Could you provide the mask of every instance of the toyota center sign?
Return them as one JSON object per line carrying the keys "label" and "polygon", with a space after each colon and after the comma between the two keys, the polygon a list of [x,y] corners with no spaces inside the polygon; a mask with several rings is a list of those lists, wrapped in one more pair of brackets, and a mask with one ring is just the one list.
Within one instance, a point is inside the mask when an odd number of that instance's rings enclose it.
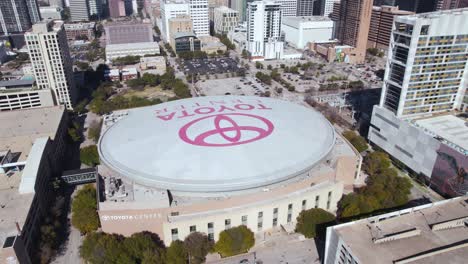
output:
{"label": "toyota center sign", "polygon": [[257,188],[291,178],[303,173],[313,166],[327,155],[333,146],[335,139],[333,129],[325,118],[313,110],[297,104],[268,98],[250,97],[223,96],[219,97],[202,97],[175,101],[153,106],[128,110],[128,115],[105,127],[99,146],[100,156],[103,163],[120,174],[137,183],[174,191],[195,192],[221,192]]}

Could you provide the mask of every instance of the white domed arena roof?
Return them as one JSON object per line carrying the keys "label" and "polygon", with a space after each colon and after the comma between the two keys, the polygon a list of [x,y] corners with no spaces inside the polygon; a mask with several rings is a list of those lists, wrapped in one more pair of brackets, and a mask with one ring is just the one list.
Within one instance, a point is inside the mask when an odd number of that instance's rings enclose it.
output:
{"label": "white domed arena roof", "polygon": [[182,192],[224,192],[237,191],[261,187],[289,179],[305,172],[322,160],[333,148],[335,140],[334,130],[330,123],[318,112],[300,105],[275,99],[255,97],[218,96],[214,97],[200,97],[174,101],[152,106],[128,110],[128,115],[109,127],[103,134],[99,143],[100,158],[104,164],[128,179],[145,186]]}

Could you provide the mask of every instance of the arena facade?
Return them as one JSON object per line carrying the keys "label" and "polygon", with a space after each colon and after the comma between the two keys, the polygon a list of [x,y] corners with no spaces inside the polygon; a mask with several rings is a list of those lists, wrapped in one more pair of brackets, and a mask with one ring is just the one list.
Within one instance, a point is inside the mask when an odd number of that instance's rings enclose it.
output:
{"label": "arena facade", "polygon": [[253,97],[217,96],[185,99],[152,106],[115,112],[105,117],[99,144],[101,164],[98,169],[101,179],[98,183],[99,213],[103,232],[127,235],[142,231],[156,232],[168,246],[175,239],[182,240],[193,231],[205,232],[210,239],[217,240],[219,233],[225,229],[244,224],[257,234],[280,228],[290,231],[294,229],[296,218],[302,210],[318,207],[333,212],[346,187],[352,187],[358,180],[362,158],[344,139],[335,132],[334,128],[321,114],[310,108],[289,102],[267,98]]}

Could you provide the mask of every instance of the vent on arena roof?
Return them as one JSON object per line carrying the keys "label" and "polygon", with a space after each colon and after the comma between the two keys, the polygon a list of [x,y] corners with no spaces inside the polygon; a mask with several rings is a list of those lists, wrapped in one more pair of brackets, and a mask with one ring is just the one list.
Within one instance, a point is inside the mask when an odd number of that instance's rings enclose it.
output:
{"label": "vent on arena roof", "polygon": [[412,228],[410,229],[409,229],[393,233],[387,234],[380,238],[373,238],[373,242],[376,244],[392,241],[410,237],[417,236],[421,234],[421,230],[420,230],[416,228]]}
{"label": "vent on arena roof", "polygon": [[467,226],[468,216],[464,216],[464,217],[457,218],[440,222],[433,224],[430,225],[432,231],[435,231],[449,229],[463,227]]}
{"label": "vent on arena roof", "polygon": [[16,236],[9,236],[11,237],[7,237],[5,240],[4,245],[3,243],[3,248],[8,248],[12,247],[16,238]]}

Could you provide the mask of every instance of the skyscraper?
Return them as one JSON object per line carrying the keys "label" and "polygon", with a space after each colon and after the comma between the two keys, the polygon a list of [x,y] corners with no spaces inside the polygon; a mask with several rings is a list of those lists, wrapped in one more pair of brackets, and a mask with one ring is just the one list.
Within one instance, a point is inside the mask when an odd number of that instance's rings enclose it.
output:
{"label": "skyscraper", "polygon": [[370,141],[400,161],[421,180],[446,197],[464,195],[468,192],[468,182],[463,180],[468,170],[468,133],[467,120],[460,113],[466,93],[468,76],[468,9],[456,9],[427,13],[395,17],[384,79],[380,104],[374,106],[368,136]]}
{"label": "skyscraper", "polygon": [[88,0],[89,8],[89,15],[91,16],[96,15],[94,16],[100,17],[102,14],[102,0]]}
{"label": "skyscraper", "polygon": [[32,24],[36,23],[41,20],[38,9],[37,1],[33,0],[2,0],[0,3],[0,33],[7,34],[11,33],[24,32],[30,29]]}
{"label": "skyscraper", "polygon": [[401,10],[396,6],[373,6],[372,14],[369,32],[367,48],[371,48],[388,49],[390,43],[390,39],[392,31],[394,18],[395,16],[408,15],[414,14],[413,12]]}
{"label": "skyscraper", "polygon": [[339,0],[323,0],[323,15],[327,17],[333,12],[333,9],[334,3],[338,3],[341,1]]}
{"label": "skyscraper", "polygon": [[297,16],[297,10],[298,0],[277,0],[274,2],[282,4],[281,5],[282,15],[284,17],[293,17]]}
{"label": "skyscraper", "polygon": [[464,9],[454,12],[437,12],[418,15],[404,16],[395,18],[392,37],[388,55],[380,106],[391,111],[398,117],[426,114],[459,108],[462,102],[468,76],[467,65],[468,31],[468,10]]}
{"label": "skyscraper", "polygon": [[280,3],[269,1],[256,1],[248,3],[247,14],[247,49],[250,53],[252,60],[277,59],[282,58],[283,54],[284,44],[281,40],[281,22],[282,12]]}
{"label": "skyscraper", "polygon": [[108,4],[109,12],[110,17],[115,18],[121,17],[125,16],[125,4],[123,0],[108,0]]}
{"label": "skyscraper", "polygon": [[366,53],[367,41],[368,37],[373,4],[372,0],[342,0],[340,6],[338,20],[336,23],[335,37],[340,40],[341,44],[352,46],[355,48],[353,53],[355,54],[355,63],[360,63],[364,62]]}
{"label": "skyscraper", "polygon": [[170,37],[169,23],[169,19],[175,18],[179,16],[181,16],[190,15],[189,6],[186,2],[173,0],[172,1],[168,0],[161,3],[161,25],[162,23],[161,33],[162,37],[168,42],[170,42],[171,36]]}
{"label": "skyscraper", "polygon": [[246,21],[246,14],[247,4],[247,0],[231,0],[230,3],[230,7],[235,10],[239,12],[239,21],[242,22]]}
{"label": "skyscraper", "polygon": [[54,97],[58,104],[62,104],[68,109],[72,109],[74,103],[76,98],[76,91],[73,73],[72,62],[69,51],[65,32],[63,27],[63,23],[57,22],[54,24],[47,24],[42,22],[34,25],[32,31],[25,34],[25,38],[32,66],[38,89],[51,89],[53,93]]}
{"label": "skyscraper", "polygon": [[89,10],[89,4],[88,0],[69,0],[69,7],[71,18],[72,21],[76,22],[81,21],[85,21],[89,20],[90,13]]}
{"label": "skyscraper", "polygon": [[193,23],[193,30],[197,37],[204,36],[210,36],[209,18],[208,1],[206,0],[189,0],[189,5],[190,15],[192,19]]}

